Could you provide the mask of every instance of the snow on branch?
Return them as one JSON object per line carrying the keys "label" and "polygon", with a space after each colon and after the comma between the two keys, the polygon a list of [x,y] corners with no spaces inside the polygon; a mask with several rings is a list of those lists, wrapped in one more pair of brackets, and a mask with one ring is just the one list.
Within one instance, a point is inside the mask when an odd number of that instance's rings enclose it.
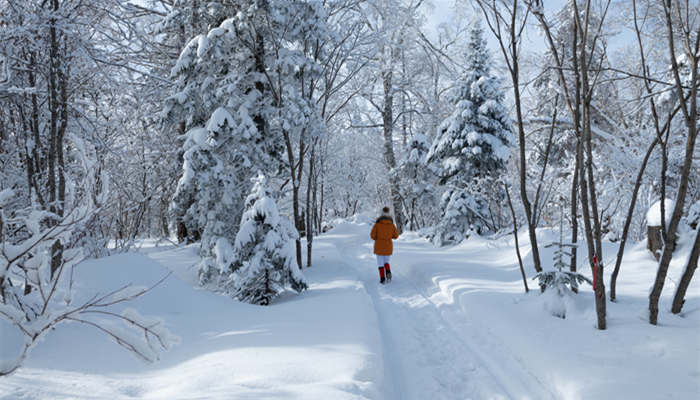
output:
{"label": "snow on branch", "polygon": [[[0,376],[9,375],[21,367],[33,347],[59,324],[70,321],[79,322],[96,328],[113,338],[118,344],[145,361],[153,362],[178,339],[165,328],[162,321],[144,317],[134,310],[114,311],[113,306],[133,300],[147,293],[167,278],[169,273],[149,288],[127,285],[105,294],[95,294],[78,303],[74,302],[74,269],[84,258],[82,248],[74,246],[73,235],[82,229],[82,224],[94,214],[97,208],[91,203],[74,209],[62,217],[50,212],[31,209],[12,210],[11,218],[7,218],[5,205],[13,199],[15,193],[5,190],[0,193],[0,279],[0,317],[6,320],[20,332],[24,339],[13,359],[0,360]],[[115,323],[121,321],[124,326]]]}

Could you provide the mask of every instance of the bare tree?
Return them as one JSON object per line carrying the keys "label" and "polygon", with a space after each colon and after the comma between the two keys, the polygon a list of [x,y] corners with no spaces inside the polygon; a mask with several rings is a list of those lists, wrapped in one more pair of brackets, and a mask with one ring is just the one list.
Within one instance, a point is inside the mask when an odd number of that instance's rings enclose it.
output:
{"label": "bare tree", "polygon": [[[663,7],[663,19],[666,25],[668,46],[668,53],[671,63],[671,70],[674,80],[674,89],[676,93],[687,132],[684,160],[681,170],[680,182],[675,199],[675,203],[665,236],[665,241],[656,276],[649,298],[649,322],[655,326],[658,321],[658,305],[668,270],[676,245],[676,235],[683,211],[685,202],[698,132],[698,89],[700,85],[698,74],[700,59],[700,10],[686,1],[683,5],[680,1],[661,0]],[[683,72],[679,63],[679,55],[676,50],[676,44],[680,44],[685,63]]]}
{"label": "bare tree", "polygon": [[517,218],[513,206],[511,198],[507,184],[504,184],[506,194],[508,203],[511,213],[513,225],[513,232],[515,249],[519,264],[521,274],[526,294],[529,290],[523,264],[522,259],[519,248],[518,229]]}
{"label": "bare tree", "polygon": [[530,7],[527,3],[514,0],[510,2],[502,0],[476,0],[491,31],[496,37],[512,81],[516,116],[515,120],[517,129],[519,158],[519,178],[520,197],[525,213],[529,236],[531,244],[534,267],[537,273],[542,271],[542,267],[536,233],[536,213],[532,203],[527,194],[527,170],[525,126],[522,108],[520,73],[520,66],[522,34],[527,24],[527,20],[530,13]]}
{"label": "bare tree", "polygon": [[[616,258],[615,266],[610,281],[610,301],[616,301],[616,284],[621,265],[638,196],[644,174],[650,157],[655,147],[660,143],[665,143],[668,137],[671,127],[671,123],[676,113],[680,111],[680,105],[668,110],[664,121],[660,115],[661,111],[656,102],[652,85],[655,84],[649,74],[650,68],[647,62],[647,58],[642,39],[642,32],[638,18],[638,1],[634,0],[632,4],[633,6],[633,20],[640,56],[641,71],[640,74],[648,97],[650,110],[656,135],[649,145],[640,165],[635,181],[630,203],[625,220]],[[661,178],[665,180],[665,168],[662,168]],[[665,146],[662,152],[665,160],[666,151]],[[665,185],[662,184],[662,190],[665,190]],[[666,194],[662,194],[663,199]],[[645,18],[642,23],[647,19]]]}
{"label": "bare tree", "polygon": [[698,260],[700,256],[700,227],[696,232],[694,243],[688,261],[675,292],[672,305],[672,313],[676,314],[680,313],[685,302],[685,295],[696,270],[698,265]]}
{"label": "bare tree", "polygon": [[[544,13],[544,4],[538,0],[529,3],[544,32],[555,62],[555,66],[567,106],[571,113],[578,141],[576,155],[577,172],[575,176],[579,182],[579,193],[590,266],[593,274],[598,328],[602,330],[606,329],[606,321],[605,290],[603,276],[603,264],[601,223],[593,169],[592,115],[594,114],[593,95],[603,69],[605,50],[602,44],[603,24],[610,5],[610,0],[603,2],[600,14],[593,18],[590,0],[585,1],[580,10],[577,1],[572,1],[573,30],[571,39],[572,57],[572,65],[568,66],[560,54],[553,37],[550,25]],[[570,90],[564,73],[566,69],[574,74],[574,89]],[[598,52],[603,53],[596,57]]]}
{"label": "bare tree", "polygon": [[[394,129],[400,118],[404,116],[408,110],[401,110],[396,116],[394,96],[399,90],[396,74],[400,76],[401,58],[404,48],[415,44],[415,38],[419,31],[417,13],[424,0],[415,0],[405,1],[398,0],[388,2],[372,1],[367,4],[373,12],[367,14],[365,22],[372,34],[371,38],[374,42],[374,48],[368,59],[374,68],[370,71],[375,73],[373,85],[369,85],[362,95],[380,116],[381,121],[363,127],[370,127],[381,128],[383,143],[383,154],[384,162],[389,172],[389,186],[396,226],[400,233],[404,227],[404,215],[398,175],[392,172],[397,166],[396,152],[394,148]],[[374,93],[374,86],[380,86],[379,93]]]}
{"label": "bare tree", "polygon": [[[0,363],[0,376],[11,374],[22,366],[30,350],[58,325],[65,322],[77,322],[96,328],[113,339],[118,344],[143,360],[151,362],[157,360],[162,350],[167,350],[176,339],[164,326],[162,321],[144,317],[134,310],[114,311],[113,306],[125,303],[143,295],[167,278],[169,274],[149,288],[126,285],[105,294],[96,293],[78,301],[74,300],[75,294],[74,270],[83,259],[83,250],[75,239],[80,237],[79,231],[90,228],[86,224],[97,210],[94,203],[88,197],[80,207],[73,207],[61,216],[51,212],[36,210],[31,207],[16,209],[11,201],[17,196],[13,191],[6,189],[0,193],[0,300],[0,316],[8,321],[24,336],[24,341],[18,350],[16,359]],[[122,321],[130,330],[118,329],[110,320]],[[86,187],[95,184],[87,173]],[[57,242],[61,251],[54,251]]]}

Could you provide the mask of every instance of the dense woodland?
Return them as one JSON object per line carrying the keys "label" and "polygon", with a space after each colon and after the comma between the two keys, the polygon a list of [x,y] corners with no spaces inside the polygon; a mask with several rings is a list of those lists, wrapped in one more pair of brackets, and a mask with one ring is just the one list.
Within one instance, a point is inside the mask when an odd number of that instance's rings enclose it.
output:
{"label": "dense woodland", "polygon": [[[536,0],[457,0],[451,20],[433,27],[425,15],[431,4],[423,0],[0,0],[0,219],[0,316],[18,326],[27,340],[17,362],[0,366],[0,376],[20,366],[28,350],[59,322],[76,321],[95,326],[147,360],[169,335],[138,315],[105,315],[126,322],[138,335],[128,336],[91,319],[108,305],[129,301],[149,289],[122,288],[80,304],[71,303],[73,267],[82,260],[126,251],[144,237],[200,246],[200,284],[244,301],[268,305],[282,290],[306,288],[301,268],[311,267],[312,240],[339,219],[390,205],[399,231],[415,231],[439,246],[457,244],[473,235],[500,236],[528,231],[533,257],[521,260],[522,278],[540,273],[540,290],[563,285],[573,291],[586,281],[577,268],[597,278],[612,270],[612,280],[593,279],[599,329],[606,329],[606,302],[616,300],[615,287],[626,244],[647,239],[647,210],[660,199],[661,248],[656,281],[650,283],[648,323],[657,324],[659,298],[679,235],[695,235],[693,253],[675,295],[672,312],[679,313],[700,252],[700,147],[697,143],[700,105],[700,6],[696,0],[567,0],[555,5]],[[536,228],[556,228],[562,235],[555,265],[539,256]],[[617,254],[603,254],[603,242],[620,243]]]}

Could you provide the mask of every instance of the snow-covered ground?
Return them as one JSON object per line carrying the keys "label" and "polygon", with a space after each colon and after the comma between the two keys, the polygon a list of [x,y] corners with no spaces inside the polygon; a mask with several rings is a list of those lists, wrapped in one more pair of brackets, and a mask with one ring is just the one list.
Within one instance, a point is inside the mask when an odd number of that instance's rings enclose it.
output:
{"label": "snow-covered ground", "polygon": [[[0,399],[542,399],[700,399],[700,284],[695,279],[681,317],[667,311],[683,259],[672,265],[661,304],[660,325],[655,328],[646,322],[647,295],[654,276],[655,262],[642,243],[629,249],[619,278],[617,303],[608,303],[608,331],[596,331],[592,292],[587,287],[568,304],[567,318],[562,320],[546,313],[547,298],[535,292],[524,294],[511,237],[494,240],[472,238],[457,247],[437,248],[409,232],[396,243],[392,265],[393,283],[380,287],[366,222],[338,222],[332,231],[315,239],[313,267],[304,271],[311,284],[307,293],[285,296],[270,307],[250,306],[194,287],[196,255],[194,248],[144,246],[141,251],[88,262],[80,266],[78,280],[84,291],[105,291],[124,283],[151,284],[171,270],[175,274],[131,306],[143,314],[162,317],[181,341],[156,364],[144,364],[89,327],[75,324],[61,325],[34,349],[24,368],[8,378],[0,378]],[[0,321],[0,358],[6,358],[19,336]],[[522,251],[528,255],[527,234],[521,235]],[[611,244],[606,258],[615,256]]]}

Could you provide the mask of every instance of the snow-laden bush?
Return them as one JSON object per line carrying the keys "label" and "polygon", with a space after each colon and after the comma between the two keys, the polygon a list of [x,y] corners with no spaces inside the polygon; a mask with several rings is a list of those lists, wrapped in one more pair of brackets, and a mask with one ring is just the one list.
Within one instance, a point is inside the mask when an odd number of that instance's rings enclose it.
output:
{"label": "snow-laden bush", "polygon": [[433,243],[439,246],[459,243],[466,239],[477,230],[475,226],[479,227],[483,226],[481,222],[484,218],[487,207],[483,200],[473,196],[471,192],[467,190],[452,189],[445,192],[441,198],[440,207],[444,212],[442,218],[432,231],[430,235]]}
{"label": "snow-laden bush", "polygon": [[[112,306],[130,301],[148,292],[149,288],[125,286],[108,293],[80,297],[88,300],[74,301],[74,296],[79,288],[74,282],[74,269],[85,257],[84,242],[74,240],[85,228],[84,224],[95,215],[96,207],[89,195],[63,215],[32,207],[16,208],[13,199],[17,197],[13,191],[7,189],[0,192],[0,317],[16,328],[25,337],[12,360],[0,360],[0,376],[11,374],[22,366],[31,349],[58,325],[65,322],[77,322],[96,328],[113,339],[118,344],[142,359],[148,361],[155,361],[162,350],[166,350],[176,340],[161,322],[141,316],[135,311],[116,312],[112,310]],[[125,326],[120,326],[114,321],[121,321]]]}
{"label": "snow-laden bush", "polygon": [[298,234],[289,219],[281,215],[271,192],[267,187],[266,178],[261,173],[253,181],[253,189],[245,201],[246,209],[242,217],[241,224],[233,246],[225,238],[220,238],[215,247],[216,265],[225,266],[219,273],[225,277],[224,286],[227,293],[241,301],[261,305],[269,305],[272,300],[288,289],[299,293],[307,288],[306,280],[296,264],[295,241]]}
{"label": "snow-laden bush", "polygon": [[686,224],[690,226],[693,229],[697,229],[700,224],[700,200],[697,200],[689,209],[688,214],[685,219]]}

